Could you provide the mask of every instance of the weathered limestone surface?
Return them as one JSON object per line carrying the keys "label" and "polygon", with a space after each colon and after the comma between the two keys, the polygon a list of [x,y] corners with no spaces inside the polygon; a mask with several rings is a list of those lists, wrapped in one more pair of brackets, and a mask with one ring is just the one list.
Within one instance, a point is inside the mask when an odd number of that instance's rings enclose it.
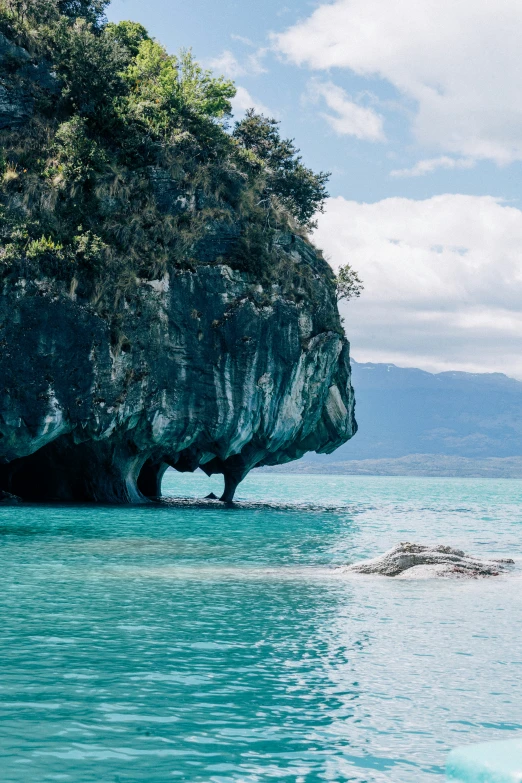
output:
{"label": "weathered limestone surface", "polygon": [[349,344],[342,335],[331,278],[325,274],[324,263],[303,240],[289,236],[288,253],[308,266],[313,295],[288,297],[276,285],[261,287],[244,274],[221,264],[197,266],[195,270],[172,270],[162,280],[142,281],[137,294],[127,303],[116,346],[108,325],[92,307],[56,290],[47,281],[21,281],[0,296],[0,489],[31,500],[84,500],[110,502],[139,502],[160,494],[161,476],[169,465],[181,471],[193,471],[200,465],[208,474],[223,473],[225,478],[224,500],[231,500],[238,482],[255,466],[277,464],[298,458],[307,451],[331,452],[355,433],[354,400],[350,379]]}
{"label": "weathered limestone surface", "polygon": [[506,566],[514,563],[512,559],[486,560],[467,555],[461,550],[442,545],[428,546],[405,542],[399,544],[379,557],[346,567],[345,571],[363,574],[378,574],[390,577],[411,578],[417,578],[437,576],[450,577],[465,577],[496,576],[506,570]]}

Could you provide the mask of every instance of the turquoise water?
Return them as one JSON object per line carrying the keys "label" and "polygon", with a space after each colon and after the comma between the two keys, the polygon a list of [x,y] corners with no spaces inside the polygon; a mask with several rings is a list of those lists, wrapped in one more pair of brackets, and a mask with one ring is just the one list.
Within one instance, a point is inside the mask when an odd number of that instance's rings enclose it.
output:
{"label": "turquoise water", "polygon": [[[5,783],[145,781],[196,781],[218,783],[353,781],[360,783],[441,783],[447,750],[461,744],[511,738],[522,732],[522,582],[517,574],[482,581],[399,581],[376,577],[345,577],[332,566],[378,554],[401,540],[448,542],[480,555],[509,555],[522,560],[522,481],[304,476],[265,474],[252,475],[239,489],[244,508],[36,506],[0,507],[0,779]],[[200,497],[219,486],[218,480],[170,473],[163,484],[167,494]]]}

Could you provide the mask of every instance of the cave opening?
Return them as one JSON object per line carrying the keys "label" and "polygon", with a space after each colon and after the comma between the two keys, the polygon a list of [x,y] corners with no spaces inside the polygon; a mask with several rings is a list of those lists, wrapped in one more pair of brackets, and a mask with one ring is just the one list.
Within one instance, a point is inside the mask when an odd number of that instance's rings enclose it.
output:
{"label": "cave opening", "polygon": [[135,477],[143,459],[137,453],[132,454],[126,446],[112,446],[103,441],[88,441],[77,444],[71,435],[63,435],[31,454],[0,465],[0,489],[25,500],[36,502],[86,502],[129,503],[144,502],[144,495],[137,489]]}
{"label": "cave opening", "polygon": [[[113,444],[103,441],[75,442],[72,435],[63,435],[31,454],[0,465],[0,490],[28,501],[37,502],[89,502],[112,503],[140,503],[157,500],[162,497],[162,481],[169,464],[163,456],[147,458],[128,442]],[[216,459],[212,464],[201,466],[208,476],[219,473],[224,479],[224,487],[219,499],[227,503],[232,503],[237,485],[242,477],[237,470],[232,470]],[[194,473],[198,467],[197,461],[178,460],[171,467],[182,473]],[[218,499],[212,490],[206,497]]]}
{"label": "cave opening", "polygon": [[51,450],[45,448],[25,457],[16,459],[6,464],[0,465],[0,489],[25,500],[34,501],[41,501],[70,499],[70,491],[65,486],[66,482],[53,457]]}
{"label": "cave opening", "polygon": [[[213,500],[221,500],[224,492],[224,477],[222,473],[207,474],[202,467],[198,467],[194,470],[179,470],[177,466],[169,466],[163,477],[161,495],[165,497],[174,499]],[[179,473],[183,474],[183,478],[180,477]]]}
{"label": "cave opening", "polygon": [[137,481],[137,485],[139,492],[147,498],[151,500],[160,498],[162,493],[162,481],[165,473],[169,466],[168,462],[158,461],[148,459],[143,465],[139,473]]}

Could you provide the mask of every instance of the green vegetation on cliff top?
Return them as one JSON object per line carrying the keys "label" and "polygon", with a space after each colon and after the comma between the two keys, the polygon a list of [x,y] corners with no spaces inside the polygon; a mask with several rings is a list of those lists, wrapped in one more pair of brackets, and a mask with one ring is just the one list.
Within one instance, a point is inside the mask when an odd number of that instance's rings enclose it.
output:
{"label": "green vegetation on cliff top", "polygon": [[137,23],[108,24],[102,14],[108,0],[0,0],[0,94],[15,118],[0,125],[0,278],[4,281],[47,277],[68,285],[107,314],[114,308],[115,300],[131,291],[138,278],[160,278],[169,266],[190,267],[198,263],[225,262],[260,279],[278,277],[278,238],[291,232],[303,235],[313,226],[313,216],[322,209],[328,175],[306,169],[292,141],[280,138],[276,121],[248,112],[243,120],[231,125],[231,100],[235,93],[234,83],[202,69],[187,50],[172,56]]}

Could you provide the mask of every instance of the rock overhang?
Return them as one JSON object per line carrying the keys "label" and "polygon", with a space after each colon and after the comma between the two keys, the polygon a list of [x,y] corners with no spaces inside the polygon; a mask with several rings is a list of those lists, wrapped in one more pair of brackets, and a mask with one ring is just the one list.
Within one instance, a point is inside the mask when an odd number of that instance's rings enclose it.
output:
{"label": "rock overhang", "polygon": [[222,263],[185,270],[173,269],[160,280],[142,281],[135,296],[126,306],[120,326],[120,341],[115,346],[109,323],[73,294],[61,293],[41,282],[27,282],[0,296],[1,361],[5,373],[0,405],[0,488],[36,500],[88,500],[114,502],[139,502],[159,494],[162,475],[168,465],[182,471],[201,468],[209,474],[222,472],[225,478],[224,500],[232,500],[236,486],[253,467],[278,464],[299,458],[307,451],[330,452],[355,434],[354,397],[350,381],[349,344],[341,332],[331,281],[315,273],[312,296],[292,297]]}

